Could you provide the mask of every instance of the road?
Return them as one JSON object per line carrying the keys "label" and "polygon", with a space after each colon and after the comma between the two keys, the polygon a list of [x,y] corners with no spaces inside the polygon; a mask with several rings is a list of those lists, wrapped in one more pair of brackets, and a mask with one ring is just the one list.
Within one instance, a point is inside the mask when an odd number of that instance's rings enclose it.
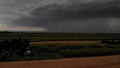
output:
{"label": "road", "polygon": [[32,42],[29,44],[91,44],[100,43],[100,41],[42,41],[38,42]]}
{"label": "road", "polygon": [[29,61],[24,61],[10,62],[0,62],[0,68],[120,68],[120,55],[115,55],[111,56],[107,56],[93,57],[89,57],[75,58],[67,58],[61,59],[47,60],[43,60]]}

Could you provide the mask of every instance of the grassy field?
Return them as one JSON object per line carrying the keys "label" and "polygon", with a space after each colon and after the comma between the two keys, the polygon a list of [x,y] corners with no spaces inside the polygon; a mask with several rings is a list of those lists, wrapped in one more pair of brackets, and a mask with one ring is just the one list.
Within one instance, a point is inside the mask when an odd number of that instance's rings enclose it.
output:
{"label": "grassy field", "polygon": [[[9,58],[3,61],[13,61],[30,60],[35,60],[52,59],[69,58],[74,57],[83,57],[98,56],[109,55],[120,54],[120,44],[114,45],[113,43],[112,45],[108,44],[101,44],[100,41],[103,40],[111,40],[113,38],[117,40],[119,40],[120,38],[120,34],[86,34],[70,33],[0,33],[0,38],[1,42],[3,40],[8,40],[15,39],[20,37],[24,39],[28,39],[30,41],[31,45],[31,47],[32,55],[28,56],[20,57],[16,56]],[[3,57],[1,55],[0,57],[1,61]],[[92,44],[91,42],[92,40]],[[45,44],[46,43],[48,44]]]}
{"label": "grassy field", "polygon": [[[28,56],[20,57],[16,56],[7,58],[8,59],[2,61],[17,61],[32,60],[38,60],[53,59],[67,58],[80,57],[85,57],[96,56],[111,55],[120,54],[120,45],[116,45],[100,44],[46,44],[42,45],[38,44],[38,46],[36,43],[35,45],[31,45],[31,47],[32,55]],[[1,61],[3,57],[0,57]]]}

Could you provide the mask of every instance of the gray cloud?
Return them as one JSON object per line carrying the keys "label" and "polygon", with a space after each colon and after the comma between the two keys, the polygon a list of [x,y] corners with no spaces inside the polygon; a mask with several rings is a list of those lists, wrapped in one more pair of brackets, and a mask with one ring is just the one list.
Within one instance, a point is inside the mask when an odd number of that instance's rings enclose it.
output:
{"label": "gray cloud", "polygon": [[[113,32],[118,33],[119,31],[119,29],[118,29],[120,25],[119,23],[120,19],[119,21],[120,13],[119,15],[120,9],[120,1],[118,0],[105,0],[107,1],[99,0],[65,0],[60,1],[58,0],[52,0],[48,2],[48,0],[43,0],[46,2],[40,1],[44,3],[44,5],[40,5],[40,2],[37,0],[33,2],[37,2],[35,4],[38,2],[39,2],[37,5],[34,6],[37,6],[31,9],[27,8],[30,10],[28,12],[26,8],[26,12],[30,15],[25,15],[23,14],[20,18],[15,20],[8,24],[9,27],[41,27],[46,29],[47,31],[52,32],[100,32]],[[32,4],[28,5],[31,6],[31,5]]]}

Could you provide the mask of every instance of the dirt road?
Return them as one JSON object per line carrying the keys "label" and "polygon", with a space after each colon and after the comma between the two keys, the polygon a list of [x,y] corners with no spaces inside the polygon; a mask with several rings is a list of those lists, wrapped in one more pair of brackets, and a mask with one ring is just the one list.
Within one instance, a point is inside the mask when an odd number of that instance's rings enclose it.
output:
{"label": "dirt road", "polygon": [[29,44],[87,44],[96,43],[100,43],[100,41],[41,41],[39,42],[32,42]]}
{"label": "dirt road", "polygon": [[120,68],[120,55],[116,55],[112,56],[108,56],[94,57],[79,58],[60,59],[54,60],[47,60],[33,61],[26,61],[12,62],[0,62],[0,68]]}

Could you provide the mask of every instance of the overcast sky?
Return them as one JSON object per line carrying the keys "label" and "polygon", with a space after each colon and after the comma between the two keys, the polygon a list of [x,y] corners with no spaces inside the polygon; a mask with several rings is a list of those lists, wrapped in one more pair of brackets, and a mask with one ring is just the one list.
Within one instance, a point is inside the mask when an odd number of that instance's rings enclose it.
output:
{"label": "overcast sky", "polygon": [[34,31],[51,32],[79,32],[98,33],[120,33],[120,0],[0,0],[0,30],[15,31]]}

